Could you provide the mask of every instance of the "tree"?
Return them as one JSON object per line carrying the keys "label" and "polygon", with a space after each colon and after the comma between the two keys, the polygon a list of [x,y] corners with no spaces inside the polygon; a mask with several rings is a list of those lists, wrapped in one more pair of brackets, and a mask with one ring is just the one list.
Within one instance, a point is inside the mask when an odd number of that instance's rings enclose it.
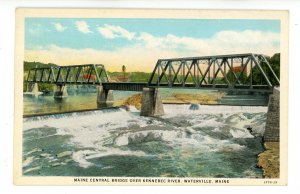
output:
{"label": "tree", "polygon": [[[264,77],[259,67],[257,65],[256,67],[252,69],[252,84],[255,85],[267,85],[267,82]],[[276,53],[271,57],[266,57],[266,59],[277,76],[280,80],[280,53]],[[278,85],[276,80],[271,71],[265,62],[261,62],[260,65],[269,80],[273,86]],[[250,82],[250,78],[251,74],[247,75],[244,71],[242,75],[241,74],[240,76],[241,72],[235,72],[236,76],[239,77],[239,81],[243,84],[249,84]],[[228,71],[226,75],[227,78],[230,83],[234,82],[236,79],[232,72]],[[222,78],[221,82],[225,83],[225,79],[223,78]]]}
{"label": "tree", "polygon": [[123,76],[124,80],[126,76],[125,77],[126,73],[126,66],[124,64],[122,67]]}
{"label": "tree", "polygon": [[[276,53],[271,57],[266,57],[266,58],[274,72],[280,80],[280,53]],[[267,84],[267,83],[261,71],[257,66],[254,70],[253,68],[253,84]],[[277,82],[275,78],[272,74],[272,73],[267,66],[267,64],[265,63],[261,63],[261,66],[272,85],[277,85]]]}

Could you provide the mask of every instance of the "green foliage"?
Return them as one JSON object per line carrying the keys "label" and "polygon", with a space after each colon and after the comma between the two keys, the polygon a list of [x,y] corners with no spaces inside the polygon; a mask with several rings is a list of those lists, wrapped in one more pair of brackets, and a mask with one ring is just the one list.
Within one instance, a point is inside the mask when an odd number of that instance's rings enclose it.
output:
{"label": "green foliage", "polygon": [[24,72],[28,72],[29,69],[32,69],[36,67],[40,68],[45,67],[57,67],[58,65],[51,63],[46,64],[39,62],[28,62],[24,61]]}
{"label": "green foliage", "polygon": [[151,73],[139,72],[132,72],[130,76],[130,81],[133,82],[148,82],[149,78],[150,80]]}
{"label": "green foliage", "polygon": [[[271,57],[266,57],[266,58],[270,65],[273,70],[279,79],[280,79],[280,53],[276,53]],[[259,67],[257,66],[253,69],[253,73],[252,77],[253,81],[252,80],[253,85],[259,85],[264,84],[262,85],[267,85],[267,83]],[[272,74],[271,70],[268,67],[266,63],[261,63],[261,66],[266,75],[270,81],[272,85],[277,85],[276,79],[275,78]],[[238,72],[235,72],[236,76],[239,77],[240,82],[243,84],[249,84],[251,74],[250,74],[247,76],[245,72],[241,75],[240,74],[242,73]],[[228,71],[226,75],[229,82],[231,83],[235,81],[236,79],[233,73],[229,71]],[[225,80],[223,77],[222,80],[225,84]]]}
{"label": "green foliage", "polygon": [[117,80],[119,76],[120,77],[121,77],[125,76],[128,77],[130,82],[148,82],[149,78],[150,80],[151,73],[143,72],[129,72],[131,73],[127,72],[107,72],[109,77],[113,80]]}
{"label": "green foliage", "polygon": [[39,91],[53,91],[54,90],[54,86],[55,85],[51,84],[42,83],[37,85],[39,85]]}
{"label": "green foliage", "polygon": [[[57,67],[58,65],[50,63],[46,64],[39,62],[28,62],[24,61],[23,65],[24,65],[23,87],[23,91],[25,92],[27,88],[27,83],[25,82],[27,78],[28,72],[31,69],[38,67],[38,68],[47,67]],[[49,91],[53,91],[54,86],[52,84],[40,83],[39,85],[38,83],[39,91],[43,91],[47,90]]]}
{"label": "green foliage", "polygon": [[[280,53],[276,53],[270,58],[271,57],[266,57],[266,58],[270,65],[273,70],[279,79],[280,79]],[[267,84],[267,83],[263,75],[258,67],[256,67],[253,71],[253,84]],[[267,64],[266,63],[262,63],[261,66],[272,85],[277,85],[277,83],[272,73],[267,66]]]}
{"label": "green foliage", "polygon": [[[241,83],[245,83],[247,79],[247,76],[245,72],[241,73],[242,72],[236,72],[235,74],[238,79],[239,79]],[[234,75],[230,70],[226,75],[229,82],[232,83],[236,80],[235,76]],[[222,81],[223,80],[225,81],[223,77]]]}

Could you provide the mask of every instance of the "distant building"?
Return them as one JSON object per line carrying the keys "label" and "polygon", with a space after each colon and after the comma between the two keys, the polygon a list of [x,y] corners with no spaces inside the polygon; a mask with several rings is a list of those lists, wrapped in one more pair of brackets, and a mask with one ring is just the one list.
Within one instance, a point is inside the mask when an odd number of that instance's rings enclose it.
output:
{"label": "distant building", "polygon": [[[233,71],[234,73],[238,73],[242,72],[243,68],[243,66],[236,66],[238,67],[233,67]],[[244,71],[245,74],[248,75],[247,68],[247,66]]]}

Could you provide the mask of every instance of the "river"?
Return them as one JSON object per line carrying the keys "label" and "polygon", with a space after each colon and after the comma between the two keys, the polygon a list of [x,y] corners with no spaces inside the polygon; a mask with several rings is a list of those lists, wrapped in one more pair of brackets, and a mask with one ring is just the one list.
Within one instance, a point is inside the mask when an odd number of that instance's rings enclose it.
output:
{"label": "river", "polygon": [[[139,110],[132,106],[129,111],[122,108],[115,108],[81,112],[68,113],[29,117],[23,119],[23,175],[28,176],[115,176],[138,177],[224,177],[233,178],[237,177],[262,178],[262,170],[256,167],[257,155],[263,151],[261,142],[265,124],[267,108],[266,106],[250,106],[200,105],[198,110],[191,110],[189,104],[164,104],[165,115],[158,118],[139,116]],[[54,101],[52,96],[42,96],[38,98],[24,97],[24,113],[38,113],[67,111],[75,109],[96,107],[95,97],[94,93],[73,94],[58,105]],[[135,93],[122,93],[115,95],[115,100],[120,100]],[[247,128],[252,127],[251,133]]]}

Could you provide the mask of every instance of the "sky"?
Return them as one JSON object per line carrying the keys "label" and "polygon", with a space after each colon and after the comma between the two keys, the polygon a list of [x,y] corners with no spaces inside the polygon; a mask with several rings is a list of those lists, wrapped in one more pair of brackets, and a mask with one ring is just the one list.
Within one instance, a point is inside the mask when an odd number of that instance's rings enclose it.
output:
{"label": "sky", "polygon": [[104,64],[107,70],[112,71],[121,71],[122,65],[126,66],[127,71],[142,71],[151,72],[153,69],[158,59],[183,57],[187,57],[228,54],[249,53],[257,53],[271,56],[275,53],[280,52],[280,20],[232,20],[210,19],[138,19],[116,18],[25,18],[25,61],[32,61],[62,65],[89,64]]}

